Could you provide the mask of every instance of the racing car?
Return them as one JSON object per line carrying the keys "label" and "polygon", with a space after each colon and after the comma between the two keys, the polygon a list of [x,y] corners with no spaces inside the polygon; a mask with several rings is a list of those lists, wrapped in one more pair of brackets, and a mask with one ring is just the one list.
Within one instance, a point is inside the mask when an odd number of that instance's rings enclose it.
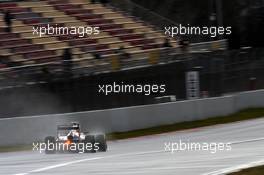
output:
{"label": "racing car", "polygon": [[45,153],[48,154],[62,153],[66,152],[81,153],[79,152],[86,153],[105,152],[107,151],[107,147],[106,138],[105,134],[92,134],[88,132],[87,133],[81,132],[80,124],[76,122],[74,122],[70,125],[58,125],[57,128],[57,137],[49,136],[45,138]]}

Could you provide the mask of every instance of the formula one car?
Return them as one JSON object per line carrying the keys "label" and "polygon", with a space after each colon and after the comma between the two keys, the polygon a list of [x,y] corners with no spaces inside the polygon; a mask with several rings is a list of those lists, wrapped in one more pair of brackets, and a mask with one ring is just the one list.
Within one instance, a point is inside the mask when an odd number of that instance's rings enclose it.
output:
{"label": "formula one car", "polygon": [[107,151],[107,147],[106,138],[104,134],[96,134],[84,133],[80,131],[80,124],[73,121],[72,125],[61,125],[57,126],[57,135],[56,137],[50,136],[46,137],[45,140],[45,153],[48,154],[53,154],[58,152],[61,153],[67,152],[78,153],[86,153],[105,152]]}

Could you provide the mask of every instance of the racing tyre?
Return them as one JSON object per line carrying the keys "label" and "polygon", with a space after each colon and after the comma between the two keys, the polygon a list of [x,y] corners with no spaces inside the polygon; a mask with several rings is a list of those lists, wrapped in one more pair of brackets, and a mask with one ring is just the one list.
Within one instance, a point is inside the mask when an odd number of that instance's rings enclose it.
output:
{"label": "racing tyre", "polygon": [[99,151],[102,152],[106,152],[107,150],[107,145],[105,135],[96,135],[96,137],[95,142],[99,144],[98,147],[99,145]]}
{"label": "racing tyre", "polygon": [[51,136],[49,136],[45,138],[45,143],[46,147],[45,152],[47,154],[55,154],[56,152],[55,146],[56,142],[55,138]]}
{"label": "racing tyre", "polygon": [[[95,147],[95,137],[92,135],[87,135],[85,138],[84,143],[85,147],[84,145],[85,149],[85,153],[90,153],[88,152],[92,153],[95,153],[96,152]],[[88,149],[86,149],[86,145],[90,144],[89,145],[91,146],[87,146],[90,148]]]}

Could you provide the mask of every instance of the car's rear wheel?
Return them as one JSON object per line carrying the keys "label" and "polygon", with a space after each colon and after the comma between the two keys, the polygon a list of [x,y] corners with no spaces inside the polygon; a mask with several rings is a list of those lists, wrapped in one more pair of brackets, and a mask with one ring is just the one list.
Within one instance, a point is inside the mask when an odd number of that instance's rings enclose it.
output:
{"label": "car's rear wheel", "polygon": [[88,135],[86,137],[85,135],[84,145],[84,149],[85,151],[83,152],[88,153],[91,152],[89,153],[94,153],[96,152],[95,147],[95,137],[92,135]]}
{"label": "car's rear wheel", "polygon": [[105,135],[96,135],[95,138],[95,142],[100,145],[98,145],[99,147],[99,151],[104,152],[108,151],[107,150],[107,145]]}
{"label": "car's rear wheel", "polygon": [[45,138],[45,146],[46,144],[45,153],[48,154],[55,154],[56,152],[56,147],[55,149],[56,145],[55,147],[56,143],[56,141],[54,137],[50,136],[49,136]]}

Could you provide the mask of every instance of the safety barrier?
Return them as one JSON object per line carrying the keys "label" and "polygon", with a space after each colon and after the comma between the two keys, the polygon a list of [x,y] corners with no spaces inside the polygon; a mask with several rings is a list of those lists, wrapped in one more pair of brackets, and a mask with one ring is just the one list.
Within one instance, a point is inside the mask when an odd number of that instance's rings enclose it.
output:
{"label": "safety barrier", "polygon": [[187,121],[193,121],[218,116],[222,116],[230,114],[242,109],[256,107],[264,107],[264,90],[259,90],[257,91],[245,92],[221,97],[192,100],[168,103],[115,109],[95,111],[63,114],[44,116],[22,117],[16,118],[0,119],[0,126],[1,130],[0,139],[0,146],[6,145],[27,144],[37,140],[43,140],[45,136],[56,134],[57,125],[64,124],[74,121],[80,122],[84,131],[99,132],[122,132],[169,124]]}

